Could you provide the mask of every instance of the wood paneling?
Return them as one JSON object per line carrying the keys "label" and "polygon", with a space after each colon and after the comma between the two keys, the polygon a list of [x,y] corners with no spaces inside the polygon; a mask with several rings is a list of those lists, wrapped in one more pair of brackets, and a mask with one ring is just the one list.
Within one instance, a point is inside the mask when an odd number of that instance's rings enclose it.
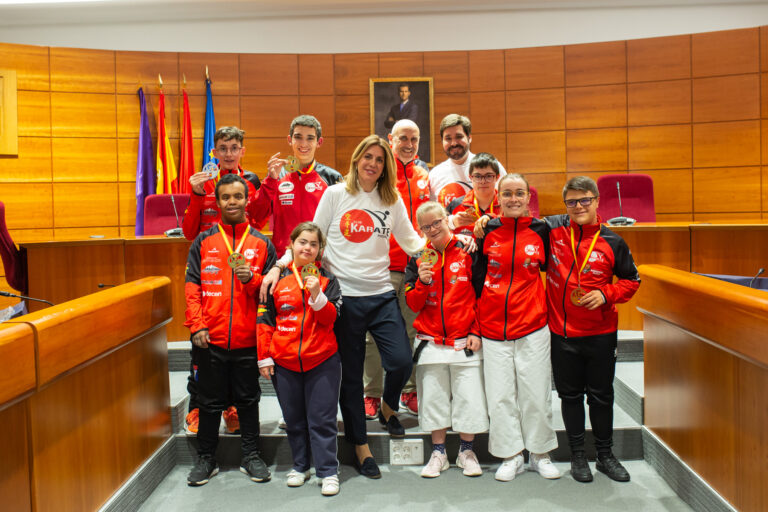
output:
{"label": "wood paneling", "polygon": [[763,211],[768,211],[768,167],[762,167],[761,170],[762,198],[761,202]]}
{"label": "wood paneling", "polygon": [[299,94],[304,95],[334,95],[334,60],[333,55],[310,54],[308,55],[299,55],[298,59],[299,71]]}
{"label": "wood paneling", "polygon": [[760,55],[761,59],[760,70],[763,71],[768,72],[768,27],[764,26],[759,28],[760,50]]}
{"label": "wood paneling", "polygon": [[[52,177],[51,162],[51,139],[36,137],[19,137],[19,152],[17,157],[5,156],[0,157],[0,183],[21,182],[50,182]],[[6,190],[4,185],[2,201],[11,200],[5,194]],[[18,189],[18,193],[31,192],[28,190]]]}
{"label": "wood paneling", "polygon": [[53,92],[51,96],[51,116],[52,132],[54,137],[97,137],[114,138],[116,134],[116,104],[114,95],[87,93],[65,93]]}
{"label": "wood paneling", "polygon": [[[694,222],[699,223],[719,224],[728,223],[742,224],[759,223],[762,219],[761,212],[756,211],[754,212],[746,212],[708,213],[695,212],[693,215]],[[727,268],[723,273],[728,272]]]}
{"label": "wood paneling", "polygon": [[564,51],[562,46],[510,49],[504,51],[505,56],[506,90],[564,87]]}
{"label": "wood paneling", "polygon": [[[418,77],[423,75],[423,53],[419,52],[400,52],[396,53],[383,53],[379,54],[379,76],[383,78],[394,77]],[[310,91],[306,94],[317,94]]]}
{"label": "wood paneling", "polygon": [[117,206],[118,202],[117,183],[54,183],[53,188],[53,205],[54,227],[59,228],[93,226],[118,226]]}
{"label": "wood paneling", "polygon": [[616,127],[627,126],[627,93],[626,84],[616,85],[594,86],[586,87],[566,88],[565,100],[566,108],[566,127],[570,129]]}
{"label": "wood paneling", "polygon": [[337,96],[336,101],[336,115],[335,119],[337,136],[360,136],[360,139],[371,133],[370,129],[369,96]]}
{"label": "wood paneling", "polygon": [[511,133],[507,134],[507,171],[526,174],[537,173],[565,172],[565,131],[560,131],[547,132]]}
{"label": "wood paneling", "polygon": [[503,91],[505,87],[505,59],[503,50],[484,50],[482,51],[472,51],[469,55],[469,65],[470,91],[474,92],[483,91]]}
{"label": "wood paneling", "polygon": [[2,185],[2,199],[6,208],[6,224],[15,229],[44,228],[50,227],[53,214],[52,201],[52,185],[47,183],[10,183]]}
{"label": "wood paneling", "polygon": [[17,512],[32,512],[29,449],[29,437],[27,432],[28,414],[27,400],[5,409],[0,410],[0,422],[3,426],[3,434],[0,438],[0,452],[4,464],[0,468],[0,496],[5,510]]}
{"label": "wood paneling", "polygon": [[117,141],[112,139],[69,138],[53,138],[52,142],[53,182],[117,182]]}
{"label": "wood paneling", "polygon": [[[693,212],[693,178],[691,169],[677,169],[675,170],[644,170],[635,172],[650,175],[654,183],[654,203],[657,216],[657,222],[662,222],[668,220],[692,220],[692,217],[664,218],[659,216],[665,214],[677,214],[681,212]],[[674,266],[665,261],[664,265]]]}
{"label": "wood paneling", "polygon": [[567,171],[572,172],[599,171],[621,171],[627,169],[627,130],[623,128],[607,128],[609,129],[570,130],[566,131]]}
{"label": "wood paneling", "polygon": [[500,106],[504,104],[505,99],[504,92],[474,92],[470,93],[470,110],[472,122],[472,130],[473,140],[480,133],[503,133],[505,130],[505,112]]}
{"label": "wood paneling", "polygon": [[758,167],[730,168],[710,169],[712,168],[694,169],[693,173],[694,193],[694,212],[712,213],[721,212],[759,212],[761,208],[760,186],[761,180],[761,169]]}
{"label": "wood paneling", "polygon": [[118,181],[135,181],[136,177],[137,158],[138,146],[138,139],[133,138],[129,139],[117,139],[117,159]]}
{"label": "wood paneling", "polygon": [[298,94],[298,56],[294,54],[241,54],[239,63],[240,77],[240,95],[271,95],[284,96]]}
{"label": "wood paneling", "polygon": [[472,145],[471,143],[473,152],[488,152],[495,156],[506,169],[507,152],[506,147],[506,136],[502,133],[490,133],[474,134],[473,130]]}
{"label": "wood paneling", "polygon": [[352,155],[354,150],[364,137],[336,137],[336,145],[335,149],[336,155],[336,169],[345,176],[349,169]]}
{"label": "wood paneling", "polygon": [[244,143],[247,150],[241,162],[243,168],[255,173],[262,179],[266,176],[266,169],[269,158],[275,153],[280,152],[282,157],[293,153],[285,137],[265,138],[254,138],[246,137]]}
{"label": "wood paneling", "polygon": [[684,123],[691,123],[691,80],[679,80],[677,81],[628,84],[628,125],[633,126]]}
{"label": "wood paneling", "polygon": [[208,67],[209,75],[211,82],[212,94],[215,101],[216,95],[240,95],[239,55],[232,53],[192,53],[182,52],[178,54],[179,66],[179,77],[185,74],[187,79],[187,88],[188,94],[206,95],[205,68]]}
{"label": "wood paneling", "polygon": [[445,116],[452,113],[458,113],[466,116],[470,111],[469,102],[469,95],[461,93],[435,93],[434,98],[434,120],[435,138],[436,142],[440,140],[439,130],[440,124]]}
{"label": "wood paneling", "polygon": [[541,216],[552,215],[565,213],[565,206],[563,203],[562,190],[567,180],[566,173],[530,173],[526,174],[526,178],[531,186],[535,187],[538,193],[540,213]]}
{"label": "wood paneling", "polygon": [[693,79],[693,122],[705,122],[756,119],[760,117],[760,79],[758,74]]}
{"label": "wood paneling", "polygon": [[116,92],[124,94],[136,94],[140,85],[147,86],[158,84],[158,75],[161,75],[163,82],[163,88],[166,95],[170,96],[180,93],[181,76],[179,72],[178,54],[170,52],[154,52],[116,51],[115,56],[116,80]]}
{"label": "wood paneling", "polygon": [[691,76],[691,35],[686,35],[663,37],[627,41],[627,73],[629,82],[639,82],[688,78]]}
{"label": "wood paneling", "polygon": [[37,384],[37,378],[35,364],[35,339],[34,332],[28,324],[10,324],[0,327],[0,360],[11,363],[12,371],[2,372],[0,376],[0,409],[4,408],[6,404],[17,399],[26,393],[34,390]]}
{"label": "wood paneling", "polygon": [[565,128],[565,102],[563,89],[542,89],[540,90],[527,90],[506,92],[506,99],[507,131],[514,132],[552,130],[561,130]]}
{"label": "wood paneling", "polygon": [[746,73],[751,73],[759,71],[759,35],[758,28],[704,33],[692,35],[692,75],[696,77]]}
{"label": "wood paneling", "polygon": [[624,41],[618,42],[592,43],[565,46],[565,80],[566,86],[613,84],[626,82],[626,46]]}
{"label": "wood paneling", "polygon": [[369,94],[369,78],[378,77],[378,54],[337,54],[334,58],[334,76],[335,94],[340,95]]}
{"label": "wood paneling", "polygon": [[452,52],[426,52],[424,55],[424,75],[433,77],[434,89],[436,93],[465,92],[469,90],[469,53],[464,51],[454,51]]}
{"label": "wood paneling", "polygon": [[298,115],[298,96],[241,96],[240,102],[241,116],[241,126],[249,137],[275,137],[286,136],[286,127],[290,126],[291,120]]}
{"label": "wood paneling", "polygon": [[693,155],[695,167],[745,166],[760,165],[760,125],[758,121],[740,121],[732,122],[697,124],[693,126]]}
{"label": "wood paneling", "polygon": [[[336,123],[335,114],[335,101],[334,96],[300,96],[299,101],[299,111],[303,114],[313,115],[321,124],[321,136],[325,138],[335,136]],[[285,133],[287,137],[289,133],[290,124],[286,128]]]}
{"label": "wood paneling", "polygon": [[[746,226],[724,224],[720,225],[691,225],[691,251],[692,257],[691,272],[723,274],[753,276],[759,268],[764,267],[764,256],[768,250],[768,226],[757,221],[758,225]],[[727,250],[727,259],[722,256],[723,250]],[[732,318],[729,322],[736,322],[737,318]],[[743,343],[751,343],[745,339]]]}
{"label": "wood paneling", "polygon": [[[136,217],[136,209],[137,203],[136,190],[136,186],[135,182],[120,182],[118,185],[118,221],[119,225],[124,226],[134,225]],[[182,220],[186,205],[177,204],[179,219]]]}
{"label": "wood paneling", "polygon": [[52,91],[90,93],[115,93],[115,51],[51,47],[50,52],[50,78]]}
{"label": "wood paneling", "polygon": [[631,127],[628,131],[629,163],[629,169],[671,169],[690,168],[692,164],[692,138],[690,125],[674,125],[666,126]]}
{"label": "wood paneling", "polygon": [[50,93],[42,91],[28,91],[18,90],[17,95],[17,114],[20,121],[18,125],[18,136],[28,136],[49,137],[51,134],[51,116]]}
{"label": "wood paneling", "polygon": [[[225,126],[241,126],[241,109],[239,96],[217,94],[213,96],[214,113],[218,128]],[[189,96],[190,114],[192,122],[192,137],[201,139],[204,137],[206,98],[203,94],[202,96]],[[138,137],[138,121],[135,123],[136,137]],[[179,107],[180,117],[182,116],[181,111],[182,106],[180,102]],[[179,135],[181,132],[181,128],[179,128]]]}
{"label": "wood paneling", "polygon": [[17,70],[17,90],[31,90],[46,91],[50,90],[49,47],[0,43],[0,60],[4,68]]}

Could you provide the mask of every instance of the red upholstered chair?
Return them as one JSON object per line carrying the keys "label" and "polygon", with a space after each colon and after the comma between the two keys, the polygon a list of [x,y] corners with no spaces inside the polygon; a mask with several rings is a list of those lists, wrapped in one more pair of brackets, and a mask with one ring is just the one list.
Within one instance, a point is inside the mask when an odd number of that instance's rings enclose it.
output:
{"label": "red upholstered chair", "polygon": [[600,203],[597,211],[604,223],[610,219],[620,216],[617,183],[620,183],[622,211],[623,216],[633,218],[638,222],[656,222],[653,186],[653,180],[649,175],[641,174],[615,174],[613,175],[604,175],[598,178],[597,183],[600,196]]}
{"label": "red upholstered chair", "polygon": [[18,291],[23,295],[26,295],[28,291],[28,279],[27,270],[26,251],[17,249],[8,231],[5,216],[5,208],[4,203],[0,202],[0,254],[5,272],[5,277],[10,287]]}
{"label": "red upholstered chair", "polygon": [[539,218],[539,203],[537,190],[532,186],[529,187],[531,196],[529,204],[529,210],[532,217]]}
{"label": "red upholstered chair", "polygon": [[[156,194],[145,197],[144,213],[144,235],[156,235],[161,234],[170,229],[177,227],[177,220],[170,194]],[[178,215],[179,228],[183,219],[184,213],[189,203],[190,199],[189,194],[173,194]]]}

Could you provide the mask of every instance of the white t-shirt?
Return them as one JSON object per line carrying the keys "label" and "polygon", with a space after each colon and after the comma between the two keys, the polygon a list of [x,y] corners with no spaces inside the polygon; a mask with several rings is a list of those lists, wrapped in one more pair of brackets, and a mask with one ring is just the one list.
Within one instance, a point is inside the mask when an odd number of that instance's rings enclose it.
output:
{"label": "white t-shirt", "polygon": [[354,196],[347,192],[345,183],[339,183],[328,188],[321,198],[314,216],[314,222],[319,225],[327,239],[322,264],[335,275],[345,296],[366,296],[380,294],[392,290],[389,273],[389,242],[391,233],[399,245],[408,255],[415,255],[424,247],[425,242],[414,229],[408,217],[406,208],[401,198],[394,204],[387,206],[383,204],[377,190],[367,193],[361,189]]}
{"label": "white t-shirt", "polygon": [[[466,160],[460,165],[449,159],[437,165],[431,170],[429,175],[430,199],[439,202],[445,207],[454,199],[464,196],[467,192],[473,188],[468,172],[470,162],[475,155],[468,151]],[[499,162],[499,179],[507,173],[503,166]]]}

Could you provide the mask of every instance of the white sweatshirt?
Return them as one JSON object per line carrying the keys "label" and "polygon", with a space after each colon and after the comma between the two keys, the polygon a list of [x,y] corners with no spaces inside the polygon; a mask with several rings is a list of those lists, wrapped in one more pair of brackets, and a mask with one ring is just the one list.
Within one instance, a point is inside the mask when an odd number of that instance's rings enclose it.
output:
{"label": "white sweatshirt", "polygon": [[425,242],[414,229],[408,217],[406,208],[401,198],[394,204],[387,206],[381,201],[377,188],[368,193],[361,189],[354,196],[346,192],[346,183],[340,183],[329,187],[322,197],[315,212],[314,220],[325,234],[327,241],[322,264],[338,278],[343,296],[366,296],[384,293],[393,289],[389,275],[389,241],[391,233],[399,245],[408,255],[415,255],[424,247]]}
{"label": "white sweatshirt", "polygon": [[[470,162],[475,155],[469,151],[467,157],[463,164],[457,164],[454,160],[448,159],[435,166],[429,174],[430,199],[446,206],[454,199],[464,196],[467,192],[473,188],[471,180],[468,173]],[[499,161],[499,179],[508,173],[506,171]]]}

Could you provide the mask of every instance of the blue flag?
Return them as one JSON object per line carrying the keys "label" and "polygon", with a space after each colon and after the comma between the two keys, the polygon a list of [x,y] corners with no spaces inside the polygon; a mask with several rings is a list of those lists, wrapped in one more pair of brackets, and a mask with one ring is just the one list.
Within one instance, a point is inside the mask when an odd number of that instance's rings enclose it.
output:
{"label": "blue flag", "polygon": [[214,148],[214,137],[216,129],[216,125],[212,99],[211,82],[208,78],[206,81],[206,102],[205,125],[204,136],[203,155],[202,166],[204,166],[211,161],[218,165],[218,160],[212,156],[212,151]]}
{"label": "blue flag", "polygon": [[137,90],[140,102],[140,127],[137,157],[136,178],[136,210],[135,235],[140,236],[144,234],[144,207],[145,197],[154,193],[156,188],[156,169],[155,158],[146,107],[146,101],[144,93],[141,87]]}

